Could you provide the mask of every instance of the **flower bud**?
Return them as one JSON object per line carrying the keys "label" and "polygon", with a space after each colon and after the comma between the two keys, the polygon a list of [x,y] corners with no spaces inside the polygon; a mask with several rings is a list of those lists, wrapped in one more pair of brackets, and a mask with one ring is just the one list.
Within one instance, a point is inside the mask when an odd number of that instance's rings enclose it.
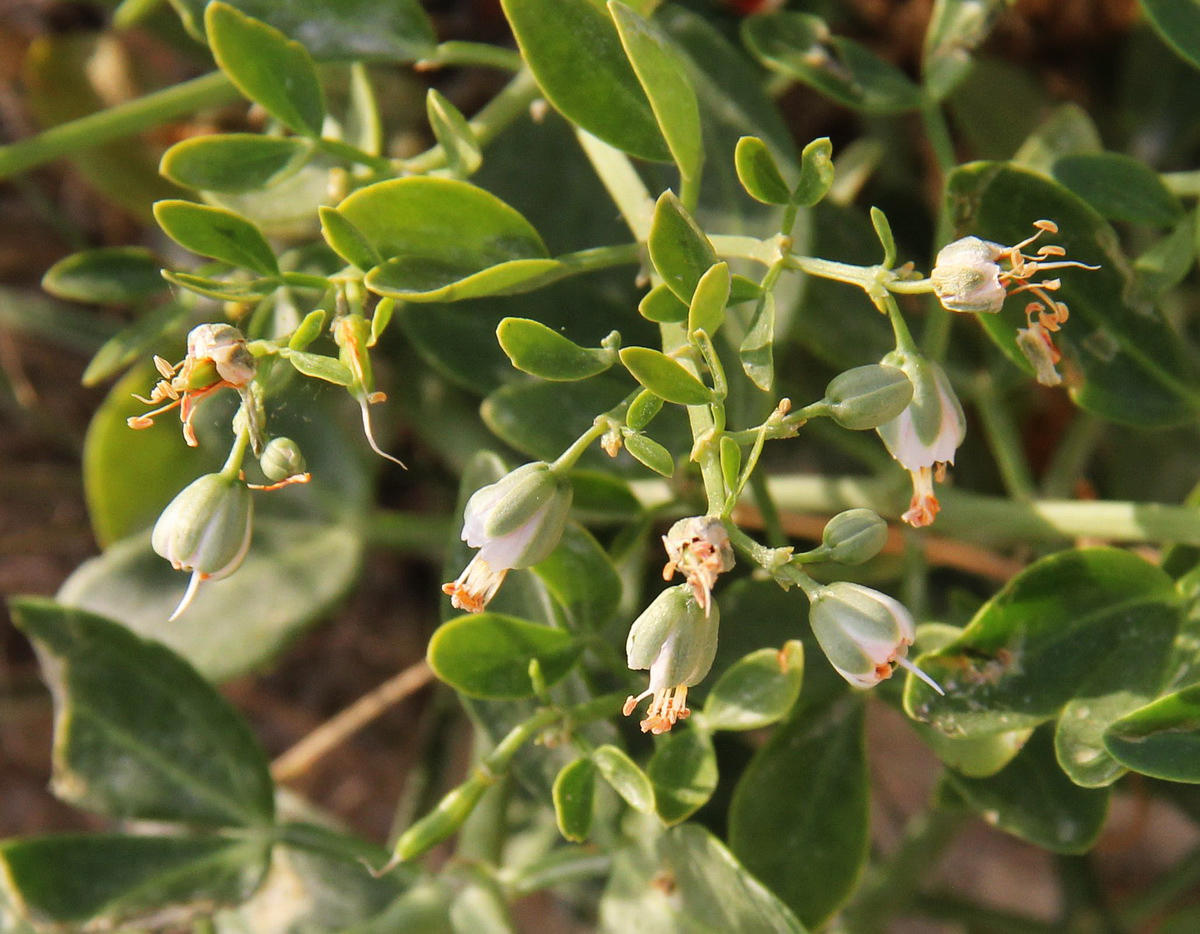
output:
{"label": "flower bud", "polygon": [[501,584],[509,569],[530,567],[548,557],[560,540],[572,499],[572,485],[543,462],[522,465],[497,482],[481,488],[471,496],[465,507],[462,539],[479,551],[456,581],[442,586],[456,608],[474,612],[482,612]]}
{"label": "flower bud", "polygon": [[278,437],[271,440],[264,449],[259,462],[264,475],[272,481],[280,481],[304,473],[306,469],[305,461],[298,445],[291,438]]}
{"label": "flower bud", "polygon": [[881,592],[851,582],[836,582],[820,588],[810,599],[810,622],[819,644],[833,666],[843,678],[856,687],[868,688],[891,676],[897,664],[911,670],[941,693],[941,689],[926,675],[907,661],[906,654],[915,637],[915,626],[911,616],[902,604]]}
{"label": "flower bud", "polygon": [[866,365],[843,372],[833,379],[826,388],[824,401],[829,405],[831,417],[841,426],[853,430],[873,429],[897,417],[913,398],[913,386],[904,372],[894,366],[880,365]]}
{"label": "flower bud", "polygon": [[395,843],[392,860],[388,864],[384,871],[399,863],[418,857],[459,830],[470,815],[492,783],[481,774],[477,772],[444,796],[431,812],[420,819],[406,830]]}
{"label": "flower bud", "polygon": [[887,523],[871,509],[858,508],[844,511],[835,516],[827,523],[821,538],[829,560],[848,565],[856,565],[866,562],[878,554],[887,541]]}
{"label": "flower bud", "polygon": [[714,516],[696,516],[677,521],[662,539],[669,560],[663,570],[663,580],[670,580],[678,570],[684,575],[698,604],[708,614],[711,604],[711,591],[719,574],[734,567],[734,556],[727,532],[721,520]]}
{"label": "flower bud", "polygon": [[169,561],[175,569],[193,572],[187,591],[170,619],[176,619],[191,602],[201,582],[228,577],[241,565],[251,541],[253,506],[250,491],[243,481],[212,473],[198,478],[176,495],[160,516],[154,527],[151,540],[154,551]]}
{"label": "flower bud", "polygon": [[690,712],[686,706],[687,689],[703,679],[711,667],[716,652],[720,610],[713,603],[706,613],[685,583],[663,591],[635,621],[630,630],[626,645],[628,667],[633,670],[649,669],[649,687],[639,695],[628,697],[622,712],[628,717],[643,698],[654,695],[646,717],[640,724],[642,731],[658,734],[670,730],[677,720],[686,718]]}
{"label": "flower bud", "polygon": [[887,355],[883,363],[899,367],[906,373],[914,389],[912,401],[896,418],[878,427],[877,431],[891,455],[911,474],[914,491],[909,510],[902,515],[903,520],[916,528],[931,524],[940,508],[933,490],[934,471],[940,481],[944,476],[945,465],[953,463],[956,450],[965,436],[965,420],[961,406],[945,372],[939,365],[917,354],[897,350]]}

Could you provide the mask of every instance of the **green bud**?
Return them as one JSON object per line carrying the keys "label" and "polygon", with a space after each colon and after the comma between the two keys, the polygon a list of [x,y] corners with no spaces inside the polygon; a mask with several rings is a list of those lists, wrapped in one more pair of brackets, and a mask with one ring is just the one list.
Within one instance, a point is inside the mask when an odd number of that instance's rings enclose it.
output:
{"label": "green bud", "polygon": [[831,415],[840,426],[853,430],[863,430],[876,428],[896,418],[912,400],[913,386],[906,374],[896,367],[873,363],[843,372],[833,379],[827,387],[824,400],[829,406]]}
{"label": "green bud", "polygon": [[484,777],[476,773],[446,795],[432,811],[407,829],[395,843],[391,865],[418,857],[459,830],[477,805],[490,784]]}
{"label": "green bud", "polygon": [[822,537],[823,545],[828,551],[828,559],[846,565],[857,565],[869,560],[878,554],[887,541],[887,523],[871,509],[857,508],[844,511],[833,517],[826,525]]}
{"label": "green bud", "polygon": [[291,438],[278,437],[271,440],[266,446],[260,459],[260,466],[265,476],[272,481],[280,481],[304,473],[306,469],[305,461],[298,445]]}

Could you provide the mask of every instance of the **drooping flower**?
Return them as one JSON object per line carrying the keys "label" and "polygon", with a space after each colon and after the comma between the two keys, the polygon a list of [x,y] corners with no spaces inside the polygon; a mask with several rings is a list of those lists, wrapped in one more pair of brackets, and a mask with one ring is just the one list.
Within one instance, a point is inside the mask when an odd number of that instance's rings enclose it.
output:
{"label": "drooping flower", "polygon": [[720,519],[714,516],[696,516],[677,521],[661,539],[669,559],[663,570],[663,580],[669,580],[678,572],[683,574],[698,604],[707,615],[711,606],[711,591],[719,574],[729,570],[734,566],[734,555],[727,531]]}
{"label": "drooping flower", "polygon": [[454,607],[471,612],[482,612],[498,590],[509,570],[529,567],[547,558],[560,541],[572,498],[572,485],[544,462],[533,462],[517,468],[500,480],[475,491],[466,504],[461,538],[470,546],[479,550],[455,582],[443,584],[443,591],[450,596]]}
{"label": "drooping flower", "polygon": [[240,330],[226,324],[205,324],[196,327],[188,334],[186,356],[181,362],[172,365],[160,357],[153,358],[161,378],[153,388],[149,397],[134,396],[146,405],[158,405],[166,400],[165,404],[150,412],[128,418],[127,423],[131,428],[142,429],[149,427],[156,416],[178,407],[185,441],[194,448],[198,443],[192,423],[197,403],[223,388],[233,388],[243,394],[255,376],[256,363]]}
{"label": "drooping flower", "polygon": [[915,637],[915,625],[907,609],[890,596],[856,583],[840,581],[819,588],[810,598],[810,621],[819,644],[833,666],[843,678],[856,687],[868,688],[891,676],[897,666],[910,670],[941,694],[943,690],[923,672],[906,659],[907,652]]}
{"label": "drooping flower", "polygon": [[912,476],[913,494],[909,510],[902,515],[903,520],[915,528],[931,525],[940,507],[933,489],[934,480],[944,481],[946,465],[954,462],[955,453],[965,436],[965,420],[960,403],[943,369],[936,363],[916,353],[897,350],[887,355],[882,362],[902,369],[908,376],[914,390],[912,400],[899,416],[876,429],[889,452]]}
{"label": "drooping flower", "polygon": [[630,630],[626,645],[628,668],[635,670],[649,670],[649,687],[641,693],[627,698],[622,713],[628,717],[644,697],[653,696],[646,717],[640,724],[642,731],[657,734],[669,731],[678,720],[686,718],[690,712],[686,705],[688,688],[702,680],[711,667],[716,651],[720,609],[713,603],[705,612],[686,583],[664,590],[635,621]]}
{"label": "drooping flower", "polygon": [[239,568],[249,548],[252,531],[253,505],[251,493],[243,480],[212,472],[200,477],[182,490],[163,511],[154,527],[151,540],[154,551],[170,562],[176,570],[191,571],[191,578],[184,596],[169,618],[172,622],[188,607],[202,582],[228,577]]}

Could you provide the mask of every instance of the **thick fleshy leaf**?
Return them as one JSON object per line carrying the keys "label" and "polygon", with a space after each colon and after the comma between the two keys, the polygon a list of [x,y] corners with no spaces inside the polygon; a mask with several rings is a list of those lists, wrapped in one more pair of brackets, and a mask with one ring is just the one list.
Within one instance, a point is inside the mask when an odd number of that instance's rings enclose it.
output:
{"label": "thick fleshy leaf", "polygon": [[1181,203],[1167,188],[1158,174],[1144,163],[1132,157],[1115,152],[1063,156],[1054,163],[1053,174],[1056,180],[1080,197],[1105,218],[1116,221],[1138,222],[1166,228],[1178,222],[1184,212]]}
{"label": "thick fleshy leaf", "polygon": [[623,440],[626,451],[640,463],[662,476],[669,478],[675,474],[675,463],[669,451],[662,445],[642,433],[633,433],[625,436]]}
{"label": "thick fleshy leaf", "polygon": [[1065,551],[1041,560],[1021,573],[982,608],[961,636],[936,652],[922,655],[916,663],[947,691],[943,698],[915,678],[907,683],[905,705],[910,714],[951,736],[994,734],[1033,727],[1060,714],[1058,745],[1059,758],[1077,782],[1105,784],[1119,773],[1100,740],[1106,725],[1156,695],[1168,676],[1170,649],[1180,621],[1179,601],[1170,578],[1158,568],[1128,552],[1106,548]]}
{"label": "thick fleshy leaf", "polygon": [[688,320],[688,330],[693,333],[698,330],[704,330],[710,337],[716,334],[725,319],[725,310],[730,298],[731,282],[729,267],[727,263],[721,261],[706,271],[697,284],[690,304]]}
{"label": "thick fleshy leaf", "polygon": [[667,190],[658,198],[648,240],[648,249],[654,266],[672,292],[683,302],[690,305],[696,287],[701,278],[718,260],[707,237],[673,192]]}
{"label": "thick fleshy leaf", "polygon": [[1138,772],[1169,781],[1200,783],[1200,689],[1200,685],[1194,685],[1158,699],[1110,724],[1104,735],[1104,746],[1121,764]]}
{"label": "thick fleshy leaf", "polygon": [[167,287],[160,273],[161,263],[152,251],[140,247],[105,247],[74,253],[55,263],[43,276],[42,287],[53,296],[69,300],[101,304],[125,304],[163,291]]}
{"label": "thick fleshy leaf", "polygon": [[999,772],[987,778],[968,778],[947,772],[949,783],[983,819],[997,828],[1052,851],[1067,853],[1080,853],[1089,850],[1104,826],[1110,790],[1082,788],[1072,782],[1056,764],[1051,739],[1046,730],[1036,732],[1015,759]]}
{"label": "thick fleshy leaf", "polygon": [[757,387],[765,392],[771,391],[774,384],[774,336],[776,325],[776,306],[773,292],[765,291],[760,297],[739,350],[739,356],[744,372]]}
{"label": "thick fleshy leaf", "polygon": [[262,842],[218,837],[136,836],[106,834],[67,834],[0,841],[0,898],[39,930],[81,929],[78,925],[126,928],[122,921],[140,929],[140,916],[153,926],[151,916],[168,911],[178,923],[187,916],[186,906],[195,906],[196,913],[243,900],[251,894],[266,870],[269,847]]}
{"label": "thick fleshy leaf", "polygon": [[1160,36],[1178,53],[1195,67],[1200,68],[1200,7],[1192,0],[1140,0],[1141,7]]}
{"label": "thick fleshy leaf", "polygon": [[[290,38],[302,43],[315,58],[322,59],[343,59],[406,62],[426,57],[434,51],[437,40],[431,21],[418,0],[339,0],[335,5],[323,0],[290,0],[286,4],[274,0],[232,0],[231,5],[249,16],[273,26]],[[170,0],[190,32],[199,39],[204,40],[204,12],[210,0]]]}
{"label": "thick fleshy leaf", "polygon": [[373,292],[396,299],[412,302],[446,302],[493,296],[521,294],[537,289],[568,274],[570,268],[557,260],[538,258],[509,260],[476,272],[455,262],[440,263],[424,258],[405,257],[388,260],[367,275],[366,284]]}
{"label": "thick fleshy leaf", "polygon": [[139,637],[113,621],[40,598],[24,598],[13,602],[14,621],[33,642],[55,700],[54,792],[61,798],[80,807],[115,818],[183,822],[222,826],[250,826],[270,823],[274,814],[273,786],[265,756],[244,720],[190,665],[162,645]]}
{"label": "thick fleshy leaf", "polygon": [[894,113],[917,109],[921,104],[921,90],[894,66],[880,59],[864,46],[854,41],[832,35],[826,23],[817,16],[797,12],[780,12],[745,18],[742,27],[743,37],[749,49],[766,66],[805,83],[846,106],[869,113]]}
{"label": "thick fleshy leaf", "polygon": [[723,672],[708,694],[703,710],[703,723],[714,730],[747,730],[765,727],[787,715],[800,695],[804,666],[803,645],[797,641],[788,641],[780,650],[762,649],[748,655]]}
{"label": "thick fleshy leaf", "polygon": [[934,100],[941,100],[954,89],[965,76],[972,64],[972,54],[988,36],[995,22],[1007,6],[1003,0],[938,0],[930,19],[925,38],[922,66],[925,91]]}
{"label": "thick fleshy leaf", "polygon": [[[1115,231],[1086,203],[1049,178],[1002,163],[974,163],[957,169],[948,179],[949,208],[956,222],[956,235],[973,234],[1001,244],[1017,243],[1030,235],[1032,221],[1049,217],[1061,228],[1053,241],[1065,247],[1069,259],[1101,266],[1097,271],[1062,269],[1062,288],[1054,294],[1069,305],[1071,318],[1054,337],[1065,357],[1058,367],[1073,398],[1083,409],[1116,421],[1147,427],[1192,422],[1200,412],[1200,374],[1161,313],[1152,307],[1130,303],[1129,263],[1120,251]],[[1016,329],[1026,326],[1026,295],[1014,296],[999,314],[980,316],[981,323],[1004,352],[1020,366],[1030,369],[1015,343]]]}
{"label": "thick fleshy leaf", "polygon": [[426,101],[427,116],[436,139],[446,154],[447,163],[452,172],[459,177],[469,176],[478,169],[482,161],[482,152],[478,141],[466,118],[446,97],[435,89],[429,89]]}
{"label": "thick fleshy leaf", "polygon": [[747,136],[739,139],[735,152],[735,165],[738,177],[746,191],[755,199],[766,204],[785,205],[791,200],[791,190],[785,181],[772,154],[764,142],[757,137]]}
{"label": "thick fleshy leaf", "polygon": [[[621,597],[623,584],[610,556],[588,530],[574,522],[567,522],[559,544],[550,556],[533,567],[532,571],[550,594],[564,609],[569,624],[576,628],[597,631],[615,612]],[[577,506],[577,492],[572,506]]]}
{"label": "thick fleshy leaf", "polygon": [[325,114],[324,98],[314,63],[309,53],[300,43],[290,40],[280,31],[218,0],[207,5],[204,21],[208,42],[217,63],[242,93],[296,133],[319,138]]}
{"label": "thick fleshy leaf", "polygon": [[503,7],[524,58],[547,99],[572,122],[615,147],[636,156],[650,160],[668,161],[672,158],[650,104],[622,46],[620,35],[607,11],[598,0],[503,0]]}
{"label": "thick fleshy leaf", "polygon": [[869,816],[863,706],[857,698],[845,697],[821,709],[811,709],[776,728],[770,740],[755,755],[735,789],[729,820],[730,848],[756,877],[762,880],[806,923],[816,928],[838,908],[850,894],[868,854]]}
{"label": "thick fleshy leaf", "polygon": [[654,787],[656,810],[661,820],[668,825],[677,824],[687,819],[710,799],[718,784],[718,766],[710,734],[704,729],[678,726],[656,741],[654,754],[647,766],[647,773]]}
{"label": "thick fleshy leaf", "polygon": [[383,257],[357,227],[335,208],[323,206],[319,210],[322,235],[331,248],[347,262],[361,270],[366,271],[374,268],[383,262]]}
{"label": "thick fleshy leaf", "polygon": [[183,186],[198,190],[239,193],[267,187],[299,169],[313,152],[313,144],[304,138],[267,136],[256,134],[238,133],[195,137],[175,144],[163,156],[159,170],[164,176]]}
{"label": "thick fleshy leaf", "polygon": [[442,625],[429,640],[428,662],[440,678],[468,697],[493,699],[530,697],[535,692],[529,673],[530,662],[536,659],[547,684],[553,684],[566,675],[579,655],[581,647],[569,632],[494,613],[462,615]]}
{"label": "thick fleshy leaf", "polygon": [[624,49],[646,96],[667,145],[684,179],[698,179],[704,159],[704,152],[697,99],[678,51],[674,47],[670,38],[659,27],[619,0],[609,0],[608,7]]}
{"label": "thick fleshy leaf", "polygon": [[689,313],[689,305],[679,299],[664,282],[652,288],[640,301],[638,307],[639,313],[648,320],[658,323],[680,323],[686,321]]}
{"label": "thick fleshy leaf", "polygon": [[832,144],[828,138],[818,138],[805,146],[801,155],[801,175],[791,199],[794,204],[804,207],[812,207],[822,200],[829,191],[834,181],[835,171],[832,159]]}
{"label": "thick fleshy leaf", "polygon": [[288,348],[280,353],[299,373],[311,378],[315,378],[340,386],[350,386],[354,381],[354,376],[350,369],[336,357],[315,354]]}
{"label": "thick fleshy leaf", "polygon": [[530,319],[509,317],[501,321],[496,332],[497,340],[516,368],[543,379],[558,381],[572,381],[585,379],[603,372],[612,366],[617,357],[613,351],[601,348],[584,348],[539,322]]}
{"label": "thick fleshy leaf", "polygon": [[601,775],[632,808],[643,813],[654,813],[655,801],[654,789],[645,772],[619,747],[606,743],[591,752],[591,759]]}
{"label": "thick fleshy leaf", "polygon": [[667,401],[685,405],[700,405],[713,401],[712,391],[695,376],[674,359],[652,348],[630,347],[620,350],[620,360],[640,384]]}
{"label": "thick fleshy leaf", "polygon": [[595,779],[597,768],[591,759],[581,756],[562,768],[554,783],[552,795],[557,823],[563,837],[573,842],[583,842],[590,833],[594,815]]}
{"label": "thick fleshy leaf", "polygon": [[279,266],[273,251],[257,227],[233,211],[179,200],[158,201],[154,206],[154,216],[166,234],[183,247],[195,253],[245,268],[264,276],[276,276],[279,272]]}
{"label": "thick fleshy leaf", "polygon": [[643,834],[640,840],[617,852],[612,876],[600,902],[600,934],[629,934],[633,932],[654,932],[658,934],[698,934],[702,932],[757,932],[767,934],[805,934],[805,929],[790,910],[750,873],[723,844],[701,826],[688,824],[670,829],[661,835]]}

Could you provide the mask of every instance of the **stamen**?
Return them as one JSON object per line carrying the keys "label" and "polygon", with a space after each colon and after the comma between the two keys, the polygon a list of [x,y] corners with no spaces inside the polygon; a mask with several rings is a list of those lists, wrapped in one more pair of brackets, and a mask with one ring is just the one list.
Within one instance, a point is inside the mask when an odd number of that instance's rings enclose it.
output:
{"label": "stamen", "polygon": [[[380,456],[406,469],[406,465],[398,459],[382,450],[374,439],[368,406],[370,401],[374,401],[369,397],[360,403],[364,431],[369,445],[374,452]],[[383,395],[378,393],[373,395]]]}
{"label": "stamen", "polygon": [[940,696],[945,696],[945,692],[937,682],[917,666],[905,657],[900,657],[894,660],[897,665],[910,672],[923,681],[936,691]]}
{"label": "stamen", "polygon": [[193,600],[198,590],[200,584],[210,576],[198,571],[193,571],[184,595],[177,607],[168,618],[168,622],[173,622],[185,611]]}

